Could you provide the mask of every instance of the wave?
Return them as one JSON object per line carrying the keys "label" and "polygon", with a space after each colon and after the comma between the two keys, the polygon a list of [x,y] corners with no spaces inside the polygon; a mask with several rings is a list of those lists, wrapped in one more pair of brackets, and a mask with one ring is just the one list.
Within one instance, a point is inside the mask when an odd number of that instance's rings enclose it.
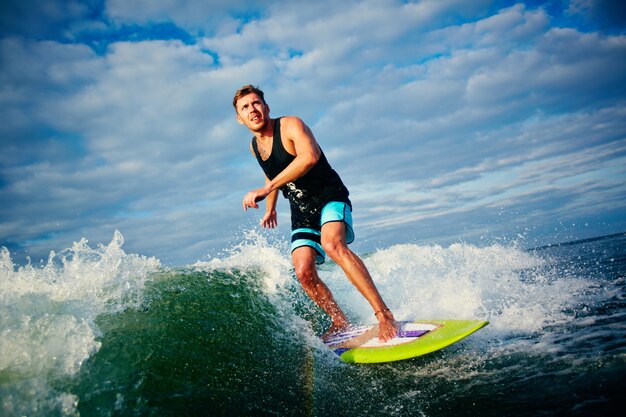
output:
{"label": "wave", "polygon": [[[287,383],[329,393],[333,388],[342,389],[356,377],[368,381],[367,371],[345,371],[317,337],[331,322],[303,293],[293,272],[286,244],[271,244],[254,230],[246,233],[242,242],[214,258],[180,268],[164,268],[157,259],[123,252],[123,235],[116,231],[110,244],[90,248],[85,238],[60,254],[52,253],[44,267],[15,267],[6,248],[0,251],[0,391],[3,415],[100,415],[98,410],[112,409],[137,415],[166,410],[166,398],[181,414],[195,405],[200,411],[207,404],[242,415],[281,404],[295,416],[306,410],[333,411],[330,402],[302,403],[301,392],[281,389]],[[459,243],[448,246],[403,244],[383,248],[362,256],[380,291],[398,319],[459,318],[489,320],[491,325],[464,342],[474,353],[471,361],[464,355],[455,358],[436,356],[412,370],[409,378],[404,367],[394,368],[387,377],[399,378],[406,383],[405,397],[414,399],[409,379],[436,375],[462,382],[481,365],[500,363],[481,383],[493,383],[507,378],[507,359],[519,352],[578,352],[589,357],[591,350],[579,349],[577,338],[567,338],[563,327],[578,329],[579,336],[607,338],[622,313],[623,274],[594,273],[578,266],[563,254],[528,251],[512,246],[494,245],[483,247]],[[319,272],[352,322],[365,324],[375,322],[372,309],[331,261],[321,266]],[[301,360],[309,354],[327,370],[316,381]],[[603,313],[615,319],[595,336],[585,332]],[[379,398],[369,387],[356,383],[363,391],[358,398]],[[531,379],[544,372],[543,364],[532,367]],[[612,340],[605,348],[621,351],[624,347]],[[606,304],[617,300],[617,306],[607,314]],[[342,383],[327,379],[339,372]],[[154,388],[155,380],[162,381],[159,389]],[[473,390],[471,381],[464,389]]]}
{"label": "wave", "polygon": [[160,269],[158,259],[126,254],[121,248],[125,240],[117,230],[109,245],[90,248],[86,239],[75,242],[72,247],[59,253],[51,252],[46,265],[40,268],[29,265],[16,268],[6,247],[0,249],[0,378],[3,406],[7,415],[19,415],[32,414],[34,405],[44,415],[50,410],[62,410],[64,415],[72,414],[78,399],[70,394],[56,394],[49,384],[50,380],[75,375],[85,360],[98,351],[102,344],[98,341],[101,334],[95,322],[98,315],[122,310],[142,303],[142,291],[150,273]]}

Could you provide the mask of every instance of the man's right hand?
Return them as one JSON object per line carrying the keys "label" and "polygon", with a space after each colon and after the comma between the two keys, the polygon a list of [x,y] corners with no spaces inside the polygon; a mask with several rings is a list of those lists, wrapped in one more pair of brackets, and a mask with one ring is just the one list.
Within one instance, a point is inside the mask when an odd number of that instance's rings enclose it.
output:
{"label": "man's right hand", "polygon": [[260,223],[262,227],[272,229],[276,227],[277,227],[278,223],[277,222],[277,214],[276,210],[272,210],[267,212],[266,212]]}

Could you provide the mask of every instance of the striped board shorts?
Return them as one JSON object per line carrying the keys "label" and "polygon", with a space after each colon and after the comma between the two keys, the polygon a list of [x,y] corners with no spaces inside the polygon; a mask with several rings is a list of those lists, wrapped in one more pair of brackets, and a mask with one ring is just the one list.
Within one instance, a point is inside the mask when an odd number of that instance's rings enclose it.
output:
{"label": "striped board shorts", "polygon": [[321,212],[319,228],[299,228],[292,230],[291,237],[291,251],[303,246],[309,246],[315,249],[317,253],[316,259],[316,263],[320,264],[324,263],[326,255],[321,245],[321,226],[330,222],[344,222],[346,226],[346,242],[349,244],[353,242],[355,238],[352,221],[352,211],[349,205],[343,202],[330,202],[323,207]]}

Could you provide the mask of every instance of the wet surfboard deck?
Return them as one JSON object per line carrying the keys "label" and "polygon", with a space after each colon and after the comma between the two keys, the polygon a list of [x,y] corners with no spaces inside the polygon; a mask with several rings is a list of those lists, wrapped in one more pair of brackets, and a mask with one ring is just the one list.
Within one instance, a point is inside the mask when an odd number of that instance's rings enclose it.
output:
{"label": "wet surfboard deck", "polygon": [[345,331],[333,335],[323,342],[345,361],[349,363],[377,363],[398,361],[412,358],[434,352],[444,348],[466,337],[487,325],[488,321],[468,320],[421,320],[417,321],[401,321],[398,335],[393,339],[383,343],[378,338],[378,325],[352,327]]}

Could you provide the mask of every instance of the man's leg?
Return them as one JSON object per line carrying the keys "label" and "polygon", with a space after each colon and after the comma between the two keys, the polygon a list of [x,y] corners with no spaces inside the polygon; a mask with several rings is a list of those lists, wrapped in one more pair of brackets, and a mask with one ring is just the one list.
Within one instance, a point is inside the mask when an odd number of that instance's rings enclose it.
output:
{"label": "man's leg", "polygon": [[320,279],[315,265],[316,253],[315,249],[309,246],[301,246],[292,251],[292,258],[295,268],[296,275],[305,291],[311,299],[329,315],[333,322],[330,329],[325,333],[329,335],[345,328],[349,326],[349,322],[343,312],[335,301],[331,292],[324,282]]}
{"label": "man's leg", "polygon": [[332,221],[324,224],[321,229],[321,243],[324,250],[331,259],[340,266],[350,281],[355,286],[371,305],[375,312],[376,317],[379,321],[379,339],[384,342],[393,338],[397,333],[397,324],[393,315],[386,305],[379,293],[367,269],[361,259],[349,249],[346,243],[346,227],[344,222],[338,221]]}

